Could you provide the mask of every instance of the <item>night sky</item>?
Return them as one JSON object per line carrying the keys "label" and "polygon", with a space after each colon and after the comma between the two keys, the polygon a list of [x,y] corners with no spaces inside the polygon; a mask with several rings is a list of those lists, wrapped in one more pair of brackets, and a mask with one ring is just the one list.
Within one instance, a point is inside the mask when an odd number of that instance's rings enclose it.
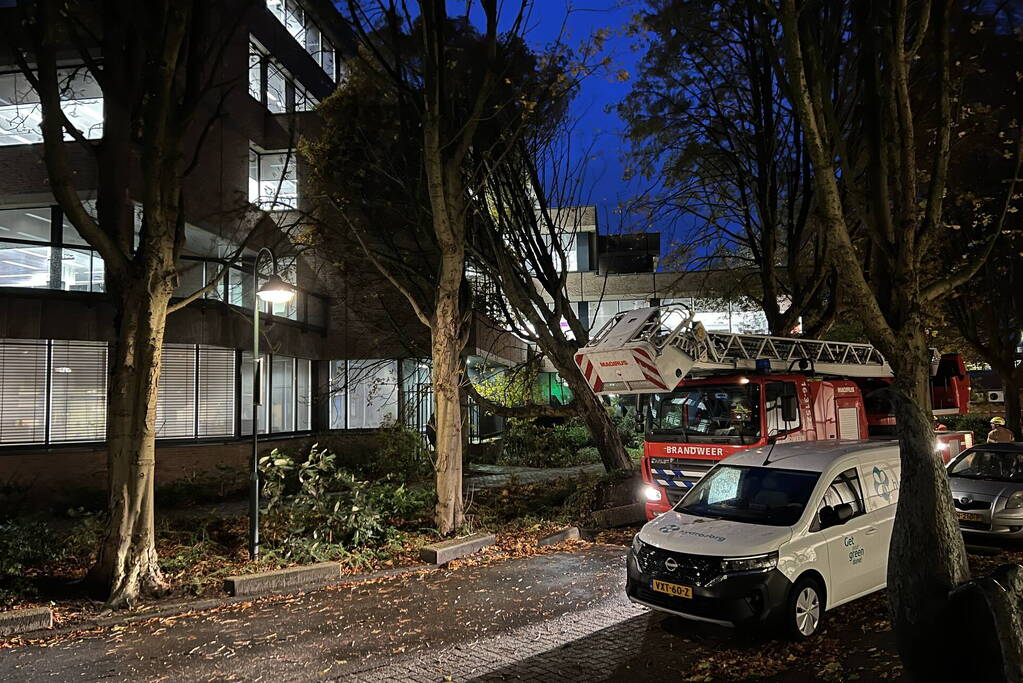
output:
{"label": "night sky", "polygon": [[590,154],[584,169],[580,204],[596,204],[602,232],[628,230],[634,221],[616,211],[619,205],[640,193],[647,184],[641,179],[623,181],[624,165],[621,158],[629,147],[624,137],[625,123],[614,111],[606,112],[627,95],[631,86],[631,80],[619,81],[613,76],[622,69],[634,78],[643,52],[630,49],[635,40],[626,35],[625,28],[631,19],[645,4],[636,0],[583,0],[573,3],[566,0],[538,0],[533,5],[531,22],[526,33],[527,40],[538,50],[558,38],[564,25],[565,32],[561,37],[567,45],[575,48],[598,30],[607,29],[612,36],[606,41],[603,56],[611,57],[611,64],[585,80],[571,110],[571,117],[577,120],[574,132],[573,147],[577,156]]}

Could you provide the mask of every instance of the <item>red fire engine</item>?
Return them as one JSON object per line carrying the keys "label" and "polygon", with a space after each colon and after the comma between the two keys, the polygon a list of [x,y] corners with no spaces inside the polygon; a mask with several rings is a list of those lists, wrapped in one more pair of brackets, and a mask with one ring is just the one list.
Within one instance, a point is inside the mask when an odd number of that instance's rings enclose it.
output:
{"label": "red fire engine", "polygon": [[[894,424],[887,389],[892,380],[891,368],[873,345],[865,344],[706,331],[685,306],[674,304],[623,312],[611,319],[576,356],[576,362],[597,394],[646,394],[646,419],[642,474],[648,486],[646,508],[648,519],[671,508],[698,479],[719,460],[738,451],[779,440],[796,441],[831,439],[855,440],[891,434]],[[957,354],[948,354],[936,366],[932,383],[937,413],[967,412],[970,381]],[[945,460],[973,444],[970,432],[936,431],[940,452]]]}

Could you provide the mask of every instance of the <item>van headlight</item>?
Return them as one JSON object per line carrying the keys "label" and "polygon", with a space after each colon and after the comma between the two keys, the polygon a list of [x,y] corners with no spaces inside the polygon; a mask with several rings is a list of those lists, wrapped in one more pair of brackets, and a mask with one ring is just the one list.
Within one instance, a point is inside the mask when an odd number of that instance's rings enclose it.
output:
{"label": "van headlight", "polygon": [[766,571],[772,570],[777,567],[778,559],[778,552],[772,552],[766,554],[754,556],[737,558],[726,558],[722,559],[722,572],[727,573]]}
{"label": "van headlight", "polygon": [[632,551],[638,554],[643,546],[643,542],[639,538],[639,534],[635,534],[632,543]]}
{"label": "van headlight", "polygon": [[1015,492],[1009,496],[1004,509],[1011,510],[1023,508],[1023,489]]}

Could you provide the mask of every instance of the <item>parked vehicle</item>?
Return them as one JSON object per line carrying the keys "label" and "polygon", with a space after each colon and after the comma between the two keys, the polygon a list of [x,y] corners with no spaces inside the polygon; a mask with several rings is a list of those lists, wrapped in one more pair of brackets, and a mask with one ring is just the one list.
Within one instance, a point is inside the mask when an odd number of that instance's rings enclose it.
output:
{"label": "parked vehicle", "polygon": [[818,441],[761,447],[732,455],[713,467],[672,510],[647,523],[635,537],[628,558],[627,594],[633,602],[689,619],[731,626],[758,624],[778,627],[797,640],[811,637],[823,627],[826,611],[885,587],[889,546],[898,497],[900,474],[898,446],[893,442],[865,441],[854,442]]}
{"label": "parked vehicle", "polygon": [[959,519],[960,528],[966,533],[1011,539],[1023,539],[1023,442],[1009,443],[994,443],[979,445],[965,451],[951,461],[947,467],[953,500]]}
{"label": "parked vehicle", "polygon": [[[595,394],[646,394],[647,417],[642,466],[648,520],[672,508],[713,464],[738,451],[779,441],[855,440],[876,437],[886,440],[894,435],[895,417],[889,389],[893,380],[890,366],[871,344],[706,331],[683,304],[669,305],[623,312],[611,319],[575,357]],[[969,402],[969,377],[958,353],[933,358],[931,383],[934,414],[966,413]],[[973,444],[973,432],[941,430],[935,433],[939,454],[945,461]]]}

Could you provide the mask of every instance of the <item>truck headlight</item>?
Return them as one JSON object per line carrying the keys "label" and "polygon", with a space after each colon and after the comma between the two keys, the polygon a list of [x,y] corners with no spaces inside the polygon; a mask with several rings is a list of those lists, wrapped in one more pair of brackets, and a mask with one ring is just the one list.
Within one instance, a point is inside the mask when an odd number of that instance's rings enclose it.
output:
{"label": "truck headlight", "polygon": [[644,487],[644,495],[647,500],[651,502],[658,502],[661,500],[662,496],[661,490],[657,487],[652,486],[648,486]]}
{"label": "truck headlight", "polygon": [[1010,510],[1023,508],[1023,490],[1019,490],[1010,495],[1005,506],[1005,509]]}
{"label": "truck headlight", "polygon": [[727,573],[761,571],[768,571],[776,568],[778,560],[778,552],[772,552],[766,554],[754,556],[738,558],[726,558],[722,559],[722,572]]}

